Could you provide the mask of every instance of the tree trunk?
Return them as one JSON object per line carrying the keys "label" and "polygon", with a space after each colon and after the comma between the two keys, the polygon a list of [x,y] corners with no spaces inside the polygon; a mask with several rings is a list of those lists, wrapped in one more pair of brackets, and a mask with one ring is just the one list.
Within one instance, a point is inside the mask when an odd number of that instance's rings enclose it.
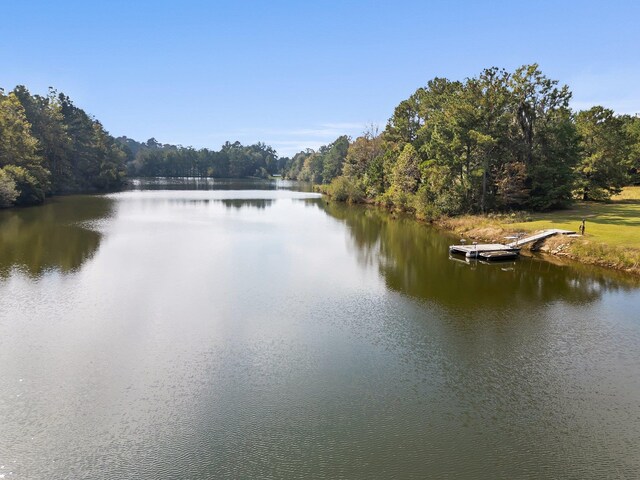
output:
{"label": "tree trunk", "polygon": [[484,165],[483,177],[482,188],[481,207],[481,211],[484,215],[485,211],[485,202],[487,186],[487,178],[488,162],[485,158]]}

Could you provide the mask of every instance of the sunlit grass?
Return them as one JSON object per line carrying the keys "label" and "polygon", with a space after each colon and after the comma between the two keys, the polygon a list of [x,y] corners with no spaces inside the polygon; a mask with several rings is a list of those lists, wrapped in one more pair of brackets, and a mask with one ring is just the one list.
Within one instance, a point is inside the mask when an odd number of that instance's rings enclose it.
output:
{"label": "sunlit grass", "polygon": [[562,252],[583,263],[602,265],[640,274],[640,187],[627,187],[620,194],[607,203],[591,202],[578,202],[571,209],[542,213],[526,213],[479,216],[473,215],[445,218],[437,222],[444,228],[465,237],[492,242],[504,242],[506,237],[517,232],[530,232],[553,228],[578,231],[582,220],[586,220],[585,236],[576,238],[557,237],[549,241],[550,251],[563,243],[568,243]]}
{"label": "sunlit grass", "polygon": [[627,187],[623,189],[623,190],[620,194],[613,197],[612,198],[613,201],[635,200],[640,201],[640,186],[630,186],[632,187]]}
{"label": "sunlit grass", "polygon": [[510,228],[531,231],[549,228],[557,228],[578,231],[582,219],[586,219],[585,239],[602,244],[640,248],[640,187],[626,187],[622,193],[607,203],[591,202],[580,202],[574,205],[571,209],[531,215],[532,221],[515,223],[511,224]]}

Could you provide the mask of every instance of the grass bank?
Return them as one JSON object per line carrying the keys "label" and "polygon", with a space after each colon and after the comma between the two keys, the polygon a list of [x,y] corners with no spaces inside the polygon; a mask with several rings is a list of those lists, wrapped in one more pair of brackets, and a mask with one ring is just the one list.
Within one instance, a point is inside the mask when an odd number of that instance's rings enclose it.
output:
{"label": "grass bank", "polygon": [[586,220],[585,236],[577,238],[561,236],[550,238],[540,246],[540,250],[555,255],[571,258],[582,263],[594,264],[617,269],[640,275],[640,187],[626,187],[621,194],[613,198],[608,202],[577,202],[571,209],[542,213],[520,213],[508,215],[489,215],[483,216],[473,215],[442,219],[435,223],[444,228],[471,239],[505,242],[505,237],[520,232],[533,232],[550,228],[555,228],[578,231],[581,221]]}

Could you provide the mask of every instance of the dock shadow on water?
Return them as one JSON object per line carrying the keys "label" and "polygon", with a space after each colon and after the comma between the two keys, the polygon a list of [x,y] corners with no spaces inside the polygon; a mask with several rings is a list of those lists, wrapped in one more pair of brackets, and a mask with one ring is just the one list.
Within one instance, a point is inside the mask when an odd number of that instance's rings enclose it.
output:
{"label": "dock shadow on water", "polygon": [[100,223],[110,218],[114,212],[114,200],[106,196],[86,196],[61,197],[49,200],[42,206],[12,209],[0,212],[0,278],[8,276],[15,269],[33,277],[38,277],[49,271],[58,271],[64,273],[71,273],[76,271],[95,254],[99,247],[102,237]]}

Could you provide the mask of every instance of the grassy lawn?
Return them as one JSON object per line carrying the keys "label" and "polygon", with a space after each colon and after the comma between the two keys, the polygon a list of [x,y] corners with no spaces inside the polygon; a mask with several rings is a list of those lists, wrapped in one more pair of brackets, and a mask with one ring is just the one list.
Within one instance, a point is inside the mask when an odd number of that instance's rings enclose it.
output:
{"label": "grassy lawn", "polygon": [[571,209],[546,213],[535,213],[527,216],[527,220],[523,222],[523,215],[499,215],[475,216],[471,215],[441,219],[438,223],[441,227],[468,238],[494,242],[506,242],[505,236],[519,231],[527,232],[555,228],[578,231],[582,219],[586,219],[585,236],[571,239],[562,236],[554,237],[546,241],[545,245],[552,254],[554,250],[586,264],[595,264],[622,270],[640,275],[640,187],[626,187],[622,193],[606,203],[592,202],[578,202]]}
{"label": "grassy lawn", "polygon": [[549,228],[558,228],[577,231],[583,218],[586,219],[585,239],[602,244],[640,248],[640,187],[626,187],[621,194],[615,197],[609,203],[585,202],[576,203],[570,210],[557,211],[531,215],[532,221],[511,224],[506,228],[512,228],[516,230],[531,231]]}

